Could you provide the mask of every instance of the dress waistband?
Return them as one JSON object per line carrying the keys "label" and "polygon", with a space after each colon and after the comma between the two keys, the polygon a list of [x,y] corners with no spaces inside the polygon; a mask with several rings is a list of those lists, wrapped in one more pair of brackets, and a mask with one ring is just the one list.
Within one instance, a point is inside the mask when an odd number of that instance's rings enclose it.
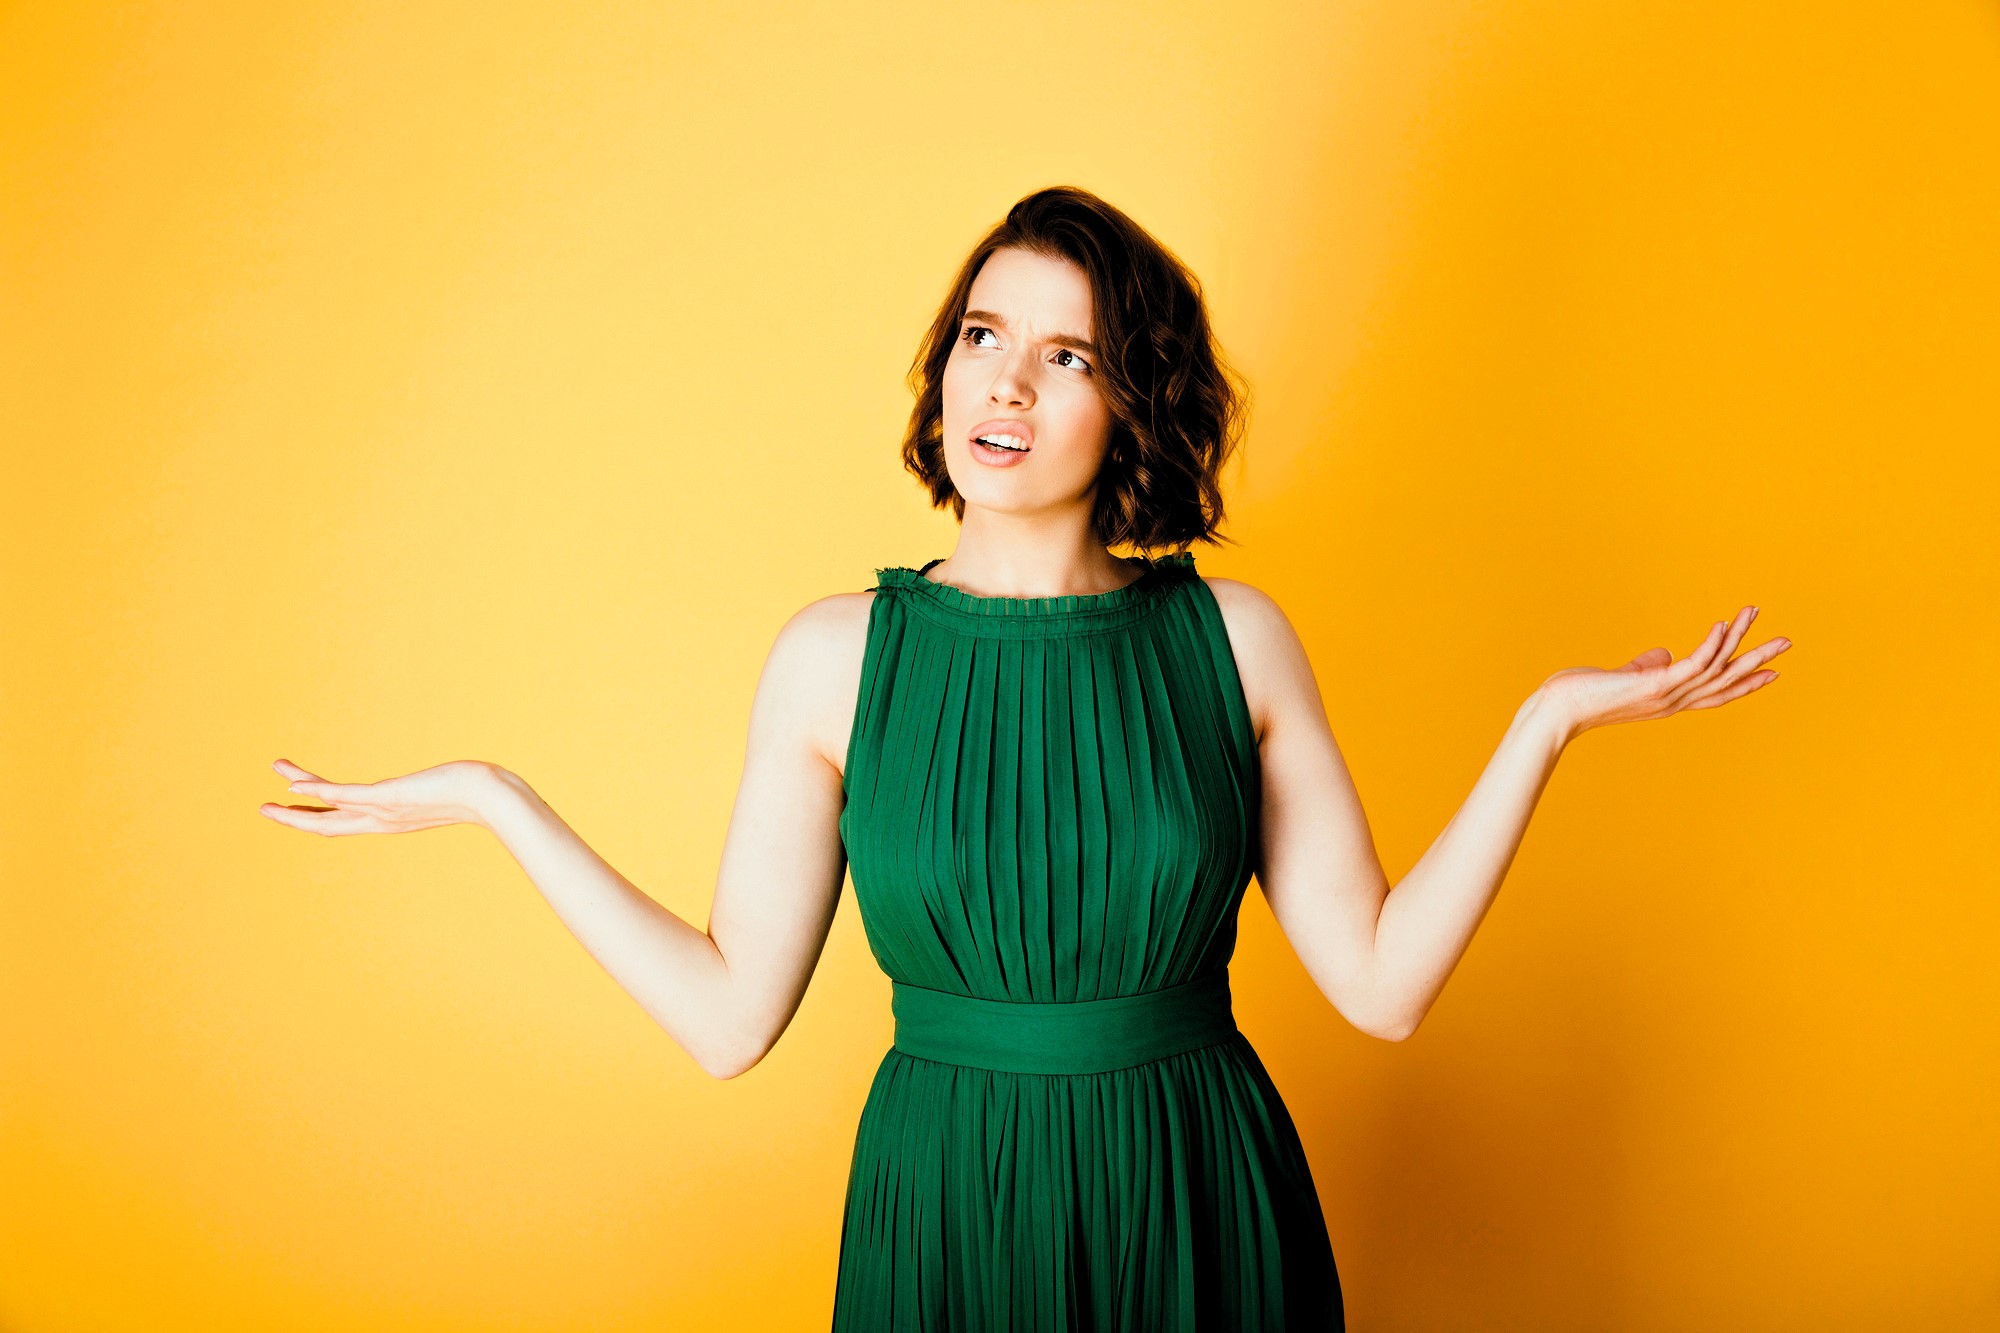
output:
{"label": "dress waistband", "polygon": [[1087,1074],[1127,1068],[1224,1041],[1237,1032],[1226,968],[1181,984],[1140,994],[1074,1002],[1018,1002],[969,997],[895,981],[891,986],[896,1049],[916,1058],[1016,1073]]}

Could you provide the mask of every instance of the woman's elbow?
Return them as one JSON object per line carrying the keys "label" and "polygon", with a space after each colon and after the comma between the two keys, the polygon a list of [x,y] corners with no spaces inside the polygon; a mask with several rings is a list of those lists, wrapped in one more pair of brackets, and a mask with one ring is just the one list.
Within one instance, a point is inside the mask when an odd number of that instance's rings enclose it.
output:
{"label": "woman's elbow", "polygon": [[1397,1042],[1407,1041],[1414,1034],[1421,1023],[1421,1016],[1390,1022],[1378,1022],[1363,1031],[1384,1041]]}
{"label": "woman's elbow", "polygon": [[767,1051],[763,1049],[745,1050],[741,1048],[724,1051],[709,1053],[698,1061],[709,1075],[719,1081],[726,1081],[740,1076],[759,1064]]}
{"label": "woman's elbow", "polygon": [[698,1057],[698,1061],[713,1078],[724,1081],[738,1077],[759,1065],[775,1044],[779,1034],[761,1033],[736,1034],[732,1040],[722,1043]]}
{"label": "woman's elbow", "polygon": [[1352,1025],[1365,1034],[1385,1041],[1404,1042],[1415,1033],[1423,1019],[1425,1013],[1403,1007],[1378,1004],[1355,1005],[1346,1012]]}

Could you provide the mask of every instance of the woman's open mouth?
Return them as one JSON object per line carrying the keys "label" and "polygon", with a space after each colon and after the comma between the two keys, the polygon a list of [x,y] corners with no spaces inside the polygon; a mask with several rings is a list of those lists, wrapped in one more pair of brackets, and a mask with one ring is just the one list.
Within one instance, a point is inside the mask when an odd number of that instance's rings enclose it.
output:
{"label": "woman's open mouth", "polygon": [[994,466],[1008,466],[1019,462],[1032,450],[1032,439],[1024,423],[996,420],[985,423],[974,429],[969,438],[970,451],[976,459]]}

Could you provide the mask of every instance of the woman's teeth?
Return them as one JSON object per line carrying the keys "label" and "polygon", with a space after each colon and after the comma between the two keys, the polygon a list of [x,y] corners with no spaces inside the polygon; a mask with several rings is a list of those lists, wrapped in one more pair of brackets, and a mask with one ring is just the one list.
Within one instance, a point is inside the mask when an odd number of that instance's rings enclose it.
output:
{"label": "woman's teeth", "polygon": [[1012,451],[1025,452],[1025,447],[1020,444],[1016,437],[1005,435],[987,435],[975,437],[980,443],[993,447],[1007,449]]}

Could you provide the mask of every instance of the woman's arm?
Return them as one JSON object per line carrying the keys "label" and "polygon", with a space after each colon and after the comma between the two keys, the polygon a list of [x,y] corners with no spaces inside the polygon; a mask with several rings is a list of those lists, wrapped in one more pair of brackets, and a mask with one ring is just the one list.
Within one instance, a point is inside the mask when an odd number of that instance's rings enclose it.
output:
{"label": "woman's arm", "polygon": [[1522,704],[1468,797],[1414,867],[1390,889],[1355,788],[1330,729],[1310,662],[1287,618],[1266,594],[1236,580],[1212,579],[1259,739],[1264,807],[1257,876],[1276,919],[1322,993],[1356,1028],[1387,1040],[1404,1040],[1416,1030],[1455,968],[1496,895],[1557,761],[1568,743],[1587,728],[1717,705],[1759,688],[1777,675],[1754,669],[1791,645],[1773,639],[1733,661],[1729,658],[1751,617],[1716,625],[1694,654],[1678,661],[1657,648],[1610,672],[1583,667],[1554,674]]}
{"label": "woman's arm", "polygon": [[795,1015],[830,928],[847,865],[837,826],[843,799],[839,767],[859,678],[870,592],[827,597],[799,611],[780,631],[761,672],[751,708],[745,763],[725,841],[707,932],[669,911],[610,866],[520,777],[495,764],[465,760],[374,784],[327,784],[290,765],[303,779],[291,788],[329,802],[330,810],[266,805],[264,814],[295,827],[326,833],[399,832],[464,821],[492,830],[586,951],[712,1076],[729,1079],[757,1064]]}

